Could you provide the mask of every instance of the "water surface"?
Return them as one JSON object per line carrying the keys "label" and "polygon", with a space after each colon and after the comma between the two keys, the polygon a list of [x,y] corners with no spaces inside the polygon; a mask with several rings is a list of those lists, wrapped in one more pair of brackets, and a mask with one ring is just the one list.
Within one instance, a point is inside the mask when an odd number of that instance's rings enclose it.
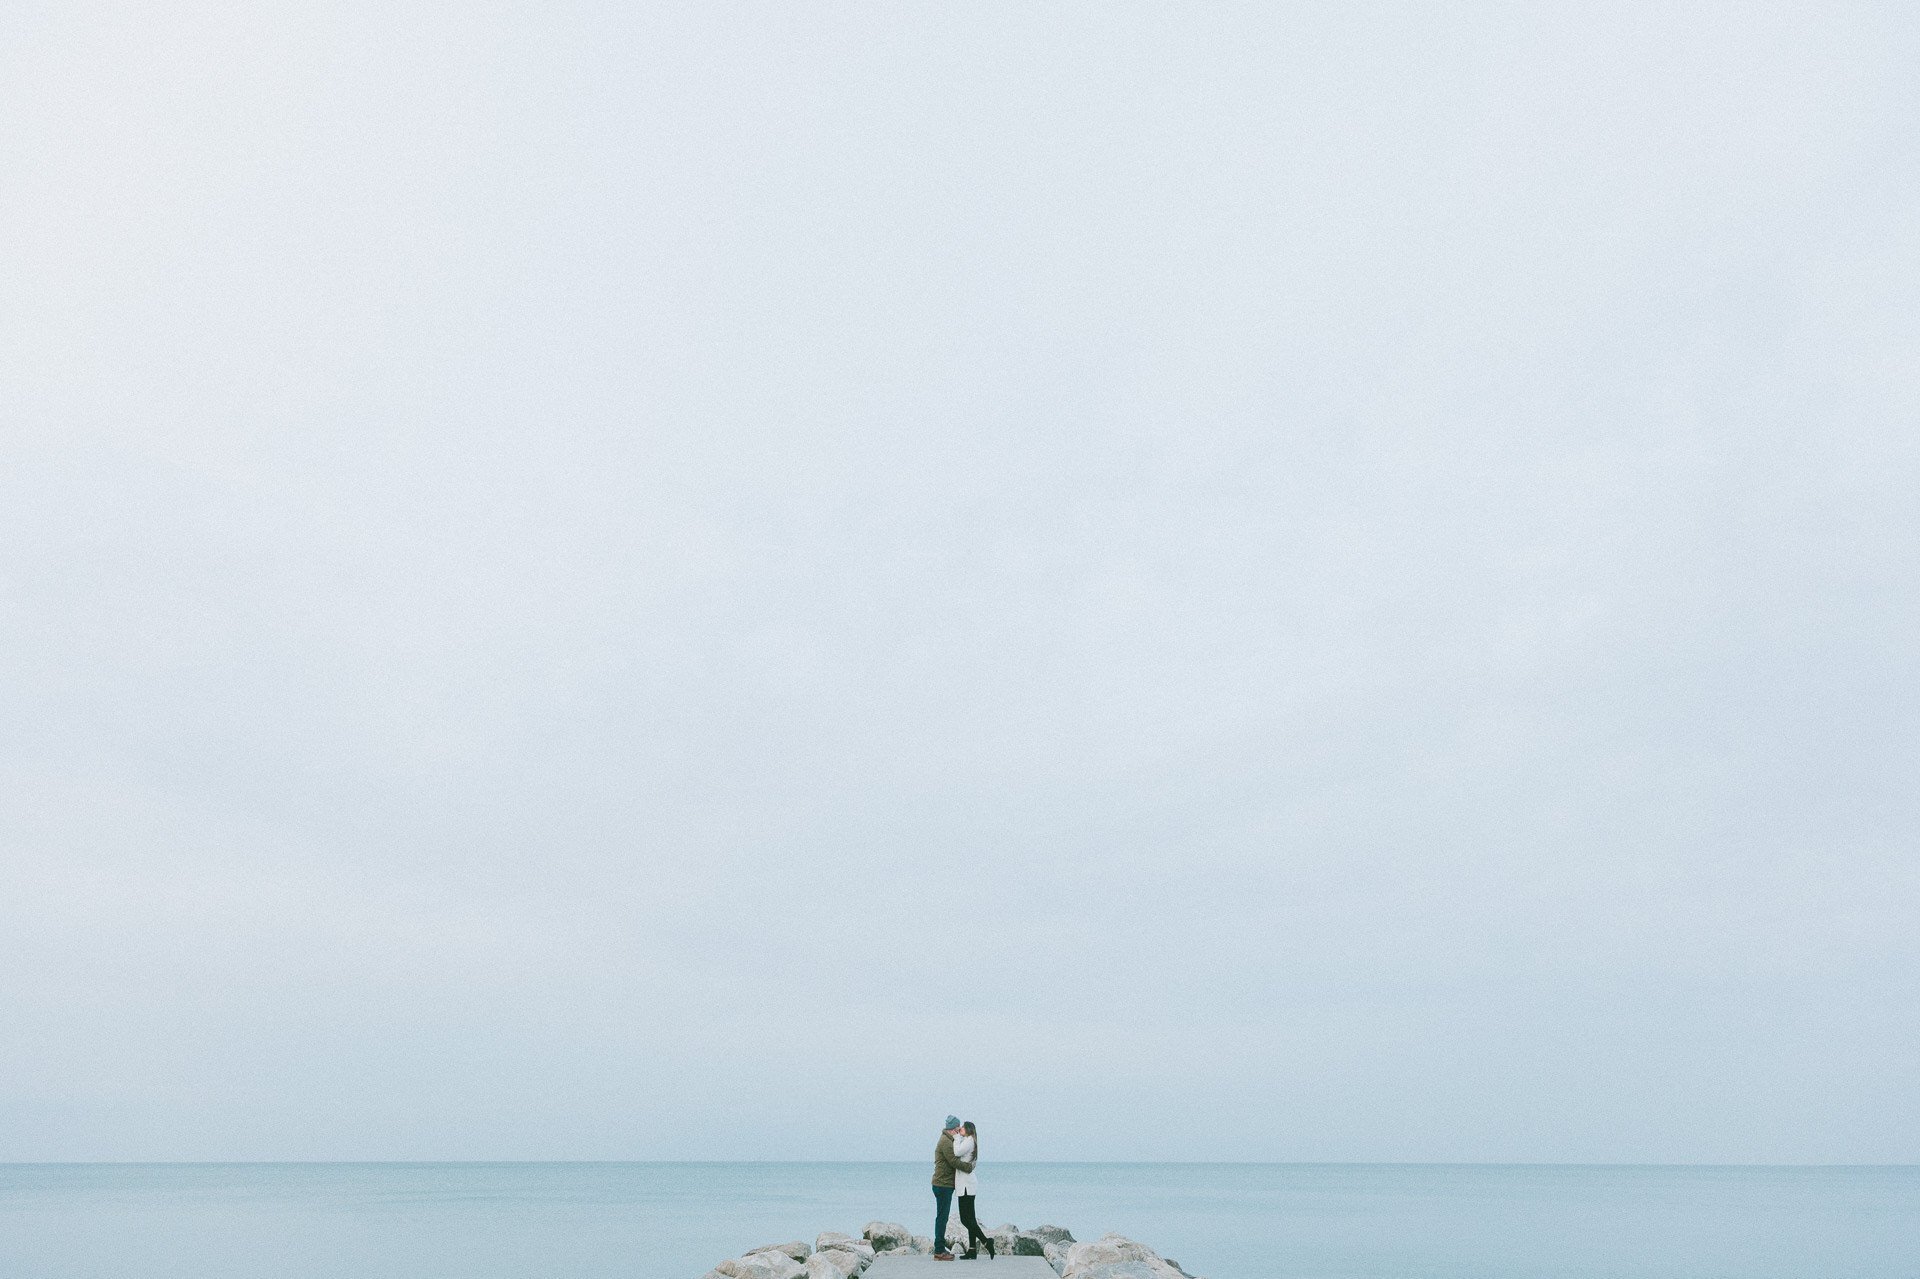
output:
{"label": "water surface", "polygon": [[[900,1164],[632,1163],[374,1164],[0,1164],[0,1279],[698,1279],[714,1261],[750,1246],[888,1219],[931,1233],[931,1200],[924,1161]],[[1920,1279],[1920,1168],[1129,1164],[1000,1164],[982,1168],[983,1220],[1063,1224],[1084,1239],[1118,1228],[1212,1279]]]}

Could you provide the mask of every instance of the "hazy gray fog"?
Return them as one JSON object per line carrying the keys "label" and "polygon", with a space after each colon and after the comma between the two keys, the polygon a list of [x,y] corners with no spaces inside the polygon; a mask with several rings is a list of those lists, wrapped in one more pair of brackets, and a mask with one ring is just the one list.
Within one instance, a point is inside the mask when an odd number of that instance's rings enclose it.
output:
{"label": "hazy gray fog", "polygon": [[1920,56],[1912,4],[1141,4],[27,3],[0,19],[0,1158],[922,1158],[949,1109],[978,1119],[1000,1158],[1920,1161],[1920,663]]}

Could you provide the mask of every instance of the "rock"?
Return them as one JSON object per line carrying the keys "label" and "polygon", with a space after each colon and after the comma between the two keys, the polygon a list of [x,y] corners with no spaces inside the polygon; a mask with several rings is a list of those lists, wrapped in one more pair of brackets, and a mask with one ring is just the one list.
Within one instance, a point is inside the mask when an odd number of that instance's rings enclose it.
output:
{"label": "rock", "polygon": [[721,1262],[713,1268],[730,1279],[801,1279],[807,1269],[783,1252],[750,1252],[745,1256],[738,1256],[730,1262]]}
{"label": "rock", "polygon": [[834,1263],[842,1266],[844,1273],[851,1275],[860,1273],[870,1264],[876,1254],[871,1245],[862,1240],[853,1240],[847,1236],[822,1235],[816,1242],[814,1257],[818,1257],[824,1253],[836,1254],[845,1261]]}
{"label": "rock", "polygon": [[1098,1265],[1090,1269],[1075,1272],[1076,1279],[1161,1279],[1163,1270],[1143,1261],[1118,1261]]}
{"label": "rock", "polygon": [[1125,1256],[1108,1240],[1092,1242],[1077,1242],[1069,1247],[1066,1254],[1066,1268],[1062,1274],[1077,1279],[1096,1266],[1124,1261],[1133,1259]]}
{"label": "rock", "polygon": [[929,1236],[911,1236],[911,1246],[916,1253],[929,1254],[934,1251],[933,1242]]}
{"label": "rock", "polygon": [[865,1240],[879,1253],[902,1247],[910,1247],[913,1239],[911,1232],[905,1226],[895,1223],[875,1221],[867,1224],[863,1233]]}
{"label": "rock", "polygon": [[1075,1241],[1070,1232],[1062,1227],[1051,1225],[1039,1225],[1027,1232],[1041,1241],[1043,1245],[1050,1244],[1070,1245]]}
{"label": "rock", "polygon": [[847,1247],[821,1249],[815,1252],[808,1263],[810,1267],[823,1260],[842,1276],[858,1275],[869,1265],[874,1253],[863,1245],[860,1251]]}
{"label": "rock", "polygon": [[1156,1252],[1145,1245],[1113,1232],[1109,1232],[1098,1242],[1110,1245],[1118,1249],[1123,1259],[1148,1262],[1157,1262],[1161,1260]]}
{"label": "rock", "polygon": [[906,1256],[917,1255],[909,1244],[878,1251],[875,1256]]}
{"label": "rock", "polygon": [[719,1264],[715,1270],[734,1279],[803,1279],[807,1272],[801,1264],[779,1251],[758,1251]]}
{"label": "rock", "polygon": [[[1167,1264],[1152,1249],[1117,1234],[1110,1234],[1097,1241],[1074,1243],[1066,1251],[1066,1267],[1061,1271],[1062,1279],[1181,1279],[1181,1272]],[[1140,1269],[1108,1270],[1113,1266],[1144,1267]]]}
{"label": "rock", "polygon": [[1045,1244],[1044,1256],[1057,1275],[1063,1274],[1066,1268],[1067,1262],[1068,1245],[1057,1243]]}
{"label": "rock", "polygon": [[873,1247],[865,1241],[840,1232],[828,1231],[819,1233],[814,1242],[813,1247],[816,1252],[832,1248],[841,1248],[849,1250],[864,1249],[871,1253]]}
{"label": "rock", "polygon": [[790,1241],[783,1243],[763,1246],[752,1249],[746,1255],[768,1252],[778,1252],[797,1262],[805,1263],[812,1251],[811,1245],[801,1241]]}
{"label": "rock", "polygon": [[998,1255],[1009,1255],[1041,1257],[1045,1255],[1046,1241],[1030,1231],[1022,1231],[1012,1223],[1004,1223],[987,1231],[993,1240]]}
{"label": "rock", "polygon": [[863,1268],[862,1262],[852,1253],[835,1249],[813,1253],[806,1264],[805,1273],[806,1279],[848,1279]]}

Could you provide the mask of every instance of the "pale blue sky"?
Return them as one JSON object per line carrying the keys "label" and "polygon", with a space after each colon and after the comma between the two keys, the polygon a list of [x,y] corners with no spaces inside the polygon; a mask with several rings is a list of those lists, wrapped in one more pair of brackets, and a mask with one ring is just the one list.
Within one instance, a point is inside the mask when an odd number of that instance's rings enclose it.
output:
{"label": "pale blue sky", "polygon": [[1911,4],[1140,4],[56,3],[9,5],[0,33],[0,1159],[921,1157],[949,1109],[979,1118],[1002,1157],[1368,1160],[1920,1161],[1920,859],[1915,859],[1920,525],[1920,20]]}

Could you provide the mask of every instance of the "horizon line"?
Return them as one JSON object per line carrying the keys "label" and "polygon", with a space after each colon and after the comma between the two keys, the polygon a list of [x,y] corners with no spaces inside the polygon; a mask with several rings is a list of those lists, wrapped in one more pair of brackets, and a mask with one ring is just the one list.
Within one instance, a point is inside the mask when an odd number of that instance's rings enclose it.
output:
{"label": "horizon line", "polygon": [[[1920,1169],[1920,1162],[1754,1162],[1592,1161],[1268,1160],[1185,1159],[1167,1160],[1022,1159],[994,1161],[997,1167],[1026,1166],[1247,1167],[1555,1168],[1588,1169]],[[760,1165],[773,1166],[867,1165],[918,1166],[924,1159],[662,1159],[109,1159],[0,1159],[0,1167],[99,1166],[113,1167],[360,1166],[430,1167],[435,1166],[616,1166],[647,1165],[706,1166]]]}

